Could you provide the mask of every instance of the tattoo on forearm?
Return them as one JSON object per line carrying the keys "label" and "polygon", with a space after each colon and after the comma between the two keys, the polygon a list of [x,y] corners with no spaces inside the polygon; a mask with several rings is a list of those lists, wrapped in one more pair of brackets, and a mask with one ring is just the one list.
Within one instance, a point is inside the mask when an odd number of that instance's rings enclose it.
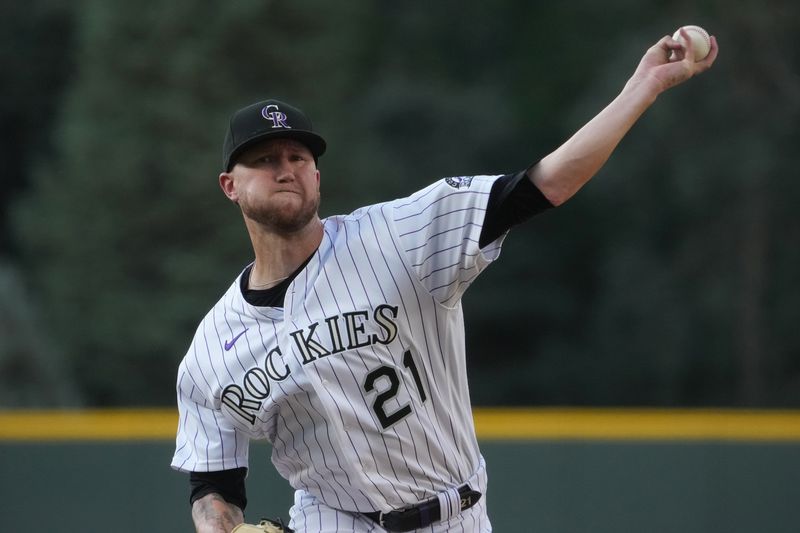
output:
{"label": "tattoo on forearm", "polygon": [[196,501],[192,508],[192,515],[196,528],[198,532],[228,533],[236,525],[242,522],[243,517],[240,509],[234,505],[230,504],[217,494],[210,494]]}

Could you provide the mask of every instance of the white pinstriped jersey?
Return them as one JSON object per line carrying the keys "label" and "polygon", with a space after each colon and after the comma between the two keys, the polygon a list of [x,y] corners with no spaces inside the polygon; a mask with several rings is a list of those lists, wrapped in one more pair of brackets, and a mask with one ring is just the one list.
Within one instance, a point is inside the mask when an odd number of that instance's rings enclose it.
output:
{"label": "white pinstriped jersey", "polygon": [[[480,251],[478,241],[491,187],[498,175],[443,179],[407,198],[362,208],[351,214],[323,219],[324,234],[319,248],[288,288],[283,308],[255,307],[244,301],[238,278],[202,321],[179,369],[177,388],[180,417],[173,468],[183,471],[215,471],[248,466],[248,441],[265,438],[272,444],[272,463],[293,488],[303,490],[332,508],[353,511],[388,511],[425,500],[475,477],[482,464],[473,425],[467,380],[461,296],[479,273],[499,255],[503,236]],[[485,474],[476,488],[486,494]]]}

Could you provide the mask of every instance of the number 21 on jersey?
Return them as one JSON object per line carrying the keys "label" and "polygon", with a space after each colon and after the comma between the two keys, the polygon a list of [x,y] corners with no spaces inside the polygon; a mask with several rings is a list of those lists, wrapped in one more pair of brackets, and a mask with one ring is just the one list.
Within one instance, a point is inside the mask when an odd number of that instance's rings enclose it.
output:
{"label": "number 21 on jersey", "polygon": [[[367,393],[379,390],[374,401],[372,407],[383,429],[386,429],[411,414],[412,408],[409,403],[389,413],[386,412],[385,403],[397,396],[401,383],[401,379],[396,368],[387,365],[383,365],[373,370],[367,374],[363,387]],[[403,364],[411,373],[416,388],[420,398],[423,403],[428,399],[415,361],[410,350],[406,350],[403,357]],[[381,378],[385,378],[384,382],[388,382],[388,387],[378,390],[377,384]]]}

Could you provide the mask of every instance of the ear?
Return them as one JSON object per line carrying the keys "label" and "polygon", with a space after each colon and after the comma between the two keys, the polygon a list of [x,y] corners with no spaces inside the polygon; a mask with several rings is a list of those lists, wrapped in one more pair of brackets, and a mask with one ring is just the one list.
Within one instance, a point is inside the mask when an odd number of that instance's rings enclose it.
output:
{"label": "ear", "polygon": [[219,183],[221,188],[226,196],[234,203],[238,203],[238,196],[237,192],[235,188],[234,179],[231,173],[228,172],[224,172],[219,175]]}

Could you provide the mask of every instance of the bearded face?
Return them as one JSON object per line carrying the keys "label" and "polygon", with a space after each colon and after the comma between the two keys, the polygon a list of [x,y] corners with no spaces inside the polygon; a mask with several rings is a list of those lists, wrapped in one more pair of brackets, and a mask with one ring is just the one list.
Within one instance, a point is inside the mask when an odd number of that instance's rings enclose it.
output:
{"label": "bearded face", "polygon": [[287,139],[278,139],[263,142],[246,151],[237,161],[231,172],[221,175],[220,182],[227,196],[239,205],[245,218],[271,233],[286,234],[298,232],[316,219],[320,203],[319,174],[313,156],[306,146],[296,141]]}

